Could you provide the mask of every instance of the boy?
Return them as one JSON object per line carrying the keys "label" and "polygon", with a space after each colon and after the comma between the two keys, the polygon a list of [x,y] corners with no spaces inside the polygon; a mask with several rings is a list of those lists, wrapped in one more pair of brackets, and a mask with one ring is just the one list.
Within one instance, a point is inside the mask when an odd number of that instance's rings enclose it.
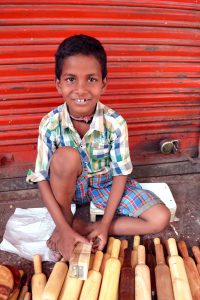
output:
{"label": "boy", "polygon": [[[27,178],[28,182],[37,182],[42,199],[57,226],[47,243],[48,247],[59,253],[68,260],[76,243],[80,241],[93,243],[93,248],[102,250],[106,243],[108,235],[129,235],[153,233],[163,230],[169,222],[170,215],[169,211],[153,193],[149,191],[142,190],[140,185],[134,180],[127,177],[132,171],[132,165],[129,153],[127,125],[125,121],[120,115],[98,101],[106,88],[107,82],[107,63],[105,50],[99,41],[92,37],[84,35],[75,35],[64,40],[60,45],[56,53],[56,88],[63,98],[65,103],[49,113],[43,118],[39,127],[38,150],[35,173],[29,171]],[[101,220],[92,224],[87,224],[73,216],[70,209],[72,200],[79,205],[92,200],[96,206],[105,210],[104,215]],[[121,217],[114,218],[115,214]]]}

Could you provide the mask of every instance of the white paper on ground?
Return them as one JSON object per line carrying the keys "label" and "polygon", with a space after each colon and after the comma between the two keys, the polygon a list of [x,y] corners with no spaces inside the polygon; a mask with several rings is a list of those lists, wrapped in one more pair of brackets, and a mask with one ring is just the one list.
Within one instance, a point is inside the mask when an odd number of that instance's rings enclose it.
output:
{"label": "white paper on ground", "polygon": [[14,213],[9,219],[7,223],[2,243],[0,245],[0,250],[6,251],[17,254],[22,257],[32,261],[34,255],[39,253],[42,257],[42,261],[56,261],[55,253],[46,246],[46,242],[50,236],[55,227],[55,225],[46,207],[42,207],[40,208],[30,208],[24,209],[20,208],[16,208]]}

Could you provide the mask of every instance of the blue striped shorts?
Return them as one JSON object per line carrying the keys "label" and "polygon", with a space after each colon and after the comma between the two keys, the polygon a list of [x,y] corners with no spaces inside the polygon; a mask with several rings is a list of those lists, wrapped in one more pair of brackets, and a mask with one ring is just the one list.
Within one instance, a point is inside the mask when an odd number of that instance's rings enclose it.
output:
{"label": "blue striped shorts", "polygon": [[[74,202],[78,205],[82,205],[91,201],[93,202],[95,206],[99,208],[104,210],[107,204],[112,184],[112,177],[109,173],[105,174],[100,174],[92,177],[88,177],[87,167],[84,167],[81,175],[77,179],[76,187],[76,191],[74,197]],[[157,204],[162,203],[160,199],[152,192],[147,190],[142,189],[141,185],[138,182],[131,178],[128,178],[126,184],[124,192],[119,205],[116,210],[116,215],[122,215],[126,216],[137,217],[143,213],[151,207]]]}

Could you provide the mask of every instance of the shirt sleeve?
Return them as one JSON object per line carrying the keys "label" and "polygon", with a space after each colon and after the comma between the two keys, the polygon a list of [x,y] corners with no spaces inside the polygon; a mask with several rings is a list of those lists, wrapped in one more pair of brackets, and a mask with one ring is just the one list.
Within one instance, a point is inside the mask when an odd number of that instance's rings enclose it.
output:
{"label": "shirt sleeve", "polygon": [[115,131],[113,140],[110,152],[111,162],[110,166],[112,170],[113,174],[113,176],[122,175],[127,175],[131,173],[132,171],[132,164],[130,156],[129,148],[128,135],[128,130],[126,122],[124,121]]}
{"label": "shirt sleeve", "polygon": [[33,171],[29,169],[27,174],[26,181],[29,183],[35,183],[41,181],[50,179],[49,178],[49,171],[50,163],[52,156],[56,149],[56,145],[54,136],[53,132],[49,130],[47,126],[47,122],[44,121],[46,120],[42,120],[39,127],[39,132],[37,148],[37,155],[35,167],[35,171],[33,173]]}

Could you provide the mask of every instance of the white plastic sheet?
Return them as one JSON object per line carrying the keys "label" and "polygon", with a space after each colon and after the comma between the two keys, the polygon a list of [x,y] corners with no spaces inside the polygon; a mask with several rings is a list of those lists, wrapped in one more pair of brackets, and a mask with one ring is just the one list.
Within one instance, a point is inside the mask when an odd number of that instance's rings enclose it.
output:
{"label": "white plastic sheet", "polygon": [[32,261],[34,255],[39,253],[42,257],[42,261],[56,261],[56,257],[55,253],[46,246],[46,242],[50,236],[55,227],[55,225],[46,207],[41,208],[27,208],[29,209],[16,208],[15,212],[9,219],[7,223],[2,243],[0,245],[0,249],[6,251],[17,254],[22,257]]}

